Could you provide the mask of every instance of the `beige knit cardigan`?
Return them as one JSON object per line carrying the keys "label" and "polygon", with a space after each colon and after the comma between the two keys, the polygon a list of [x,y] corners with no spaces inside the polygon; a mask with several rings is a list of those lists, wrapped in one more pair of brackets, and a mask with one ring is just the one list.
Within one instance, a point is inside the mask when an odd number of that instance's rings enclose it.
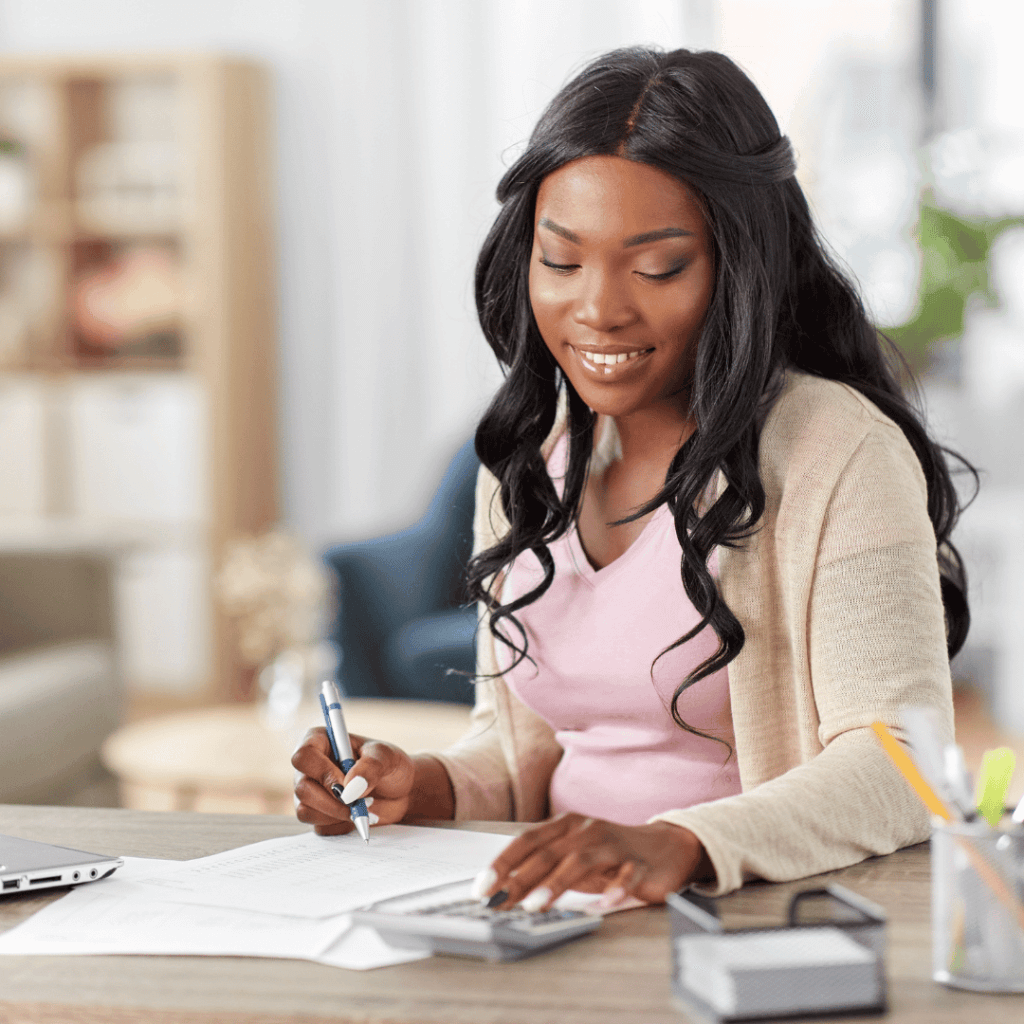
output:
{"label": "beige knit cardigan", "polygon": [[[744,628],[746,645],[727,669],[741,794],[656,816],[690,829],[705,847],[716,872],[715,894],[732,891],[751,878],[783,881],[834,869],[926,839],[928,814],[882,750],[869,724],[879,718],[899,736],[899,710],[909,703],[938,708],[948,741],[953,737],[952,697],[934,532],[926,512],[926,485],[920,465],[900,429],[854,388],[791,372],[765,423],[760,444],[760,470],[768,502],[755,534],[737,549],[718,548],[720,593]],[[452,780],[457,818],[535,821],[546,817],[549,781],[562,752],[549,725],[517,699],[497,673],[494,641],[486,627],[478,629],[478,683],[471,728],[462,741],[438,756]],[[476,493],[475,551],[490,547],[507,528],[493,475],[482,469]]]}

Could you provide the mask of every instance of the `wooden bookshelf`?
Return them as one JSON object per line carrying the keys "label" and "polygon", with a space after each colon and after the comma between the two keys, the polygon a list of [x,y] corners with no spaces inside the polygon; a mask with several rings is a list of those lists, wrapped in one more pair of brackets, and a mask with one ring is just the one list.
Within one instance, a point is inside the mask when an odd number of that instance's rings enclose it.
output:
{"label": "wooden bookshelf", "polygon": [[262,67],[244,60],[206,55],[124,55],[0,59],[0,423],[19,433],[19,444],[0,442],[0,472],[12,485],[0,511],[0,533],[30,529],[59,536],[83,524],[127,545],[129,563],[120,593],[123,668],[128,686],[201,704],[231,698],[245,688],[230,626],[217,611],[211,584],[226,542],[242,533],[262,532],[278,520],[274,268],[269,77]]}

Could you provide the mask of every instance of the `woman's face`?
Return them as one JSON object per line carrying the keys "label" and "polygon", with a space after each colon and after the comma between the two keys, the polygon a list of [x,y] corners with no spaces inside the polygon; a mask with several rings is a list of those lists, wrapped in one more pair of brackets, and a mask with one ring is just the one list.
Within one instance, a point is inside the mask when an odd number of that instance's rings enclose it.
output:
{"label": "woman's face", "polygon": [[591,156],[567,164],[543,179],[537,197],[529,285],[534,317],[546,345],[583,400],[593,411],[619,418],[638,411],[662,408],[689,416],[689,385],[696,357],[696,345],[713,292],[715,276],[713,245],[700,207],[691,189],[660,169],[614,156]]}

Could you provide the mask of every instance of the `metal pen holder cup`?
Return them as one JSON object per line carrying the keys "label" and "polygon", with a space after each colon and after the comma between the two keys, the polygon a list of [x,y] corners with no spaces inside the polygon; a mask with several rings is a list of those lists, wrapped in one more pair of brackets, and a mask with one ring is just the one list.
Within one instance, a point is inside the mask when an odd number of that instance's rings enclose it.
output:
{"label": "metal pen holder cup", "polygon": [[931,839],[933,979],[951,987],[982,992],[1024,992],[1024,830],[1005,832],[994,829],[983,822],[966,823],[946,823],[935,825]]}

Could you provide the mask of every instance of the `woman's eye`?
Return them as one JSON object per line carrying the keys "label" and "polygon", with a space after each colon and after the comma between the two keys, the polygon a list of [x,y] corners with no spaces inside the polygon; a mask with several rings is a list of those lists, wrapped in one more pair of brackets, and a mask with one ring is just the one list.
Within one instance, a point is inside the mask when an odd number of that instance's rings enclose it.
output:
{"label": "woman's eye", "polygon": [[543,265],[559,273],[567,273],[578,268],[578,265],[564,264],[558,264],[541,257],[539,262]]}
{"label": "woman's eye", "polygon": [[[662,273],[649,273],[637,270],[639,276],[650,281],[664,281],[675,277],[685,269],[686,264],[682,263]],[[539,262],[546,267],[560,274],[568,274],[579,268],[579,264],[563,264],[554,262],[544,257],[540,257]]]}
{"label": "woman's eye", "polygon": [[680,274],[685,267],[685,264],[680,264],[663,273],[647,273],[638,271],[640,276],[648,280],[657,281],[668,280]]}

